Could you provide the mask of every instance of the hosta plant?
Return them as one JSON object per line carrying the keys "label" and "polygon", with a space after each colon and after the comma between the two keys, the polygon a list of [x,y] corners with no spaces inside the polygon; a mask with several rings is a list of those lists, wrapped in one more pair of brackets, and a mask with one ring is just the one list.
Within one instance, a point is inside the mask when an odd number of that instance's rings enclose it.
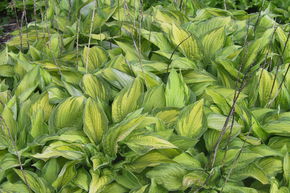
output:
{"label": "hosta plant", "polygon": [[75,0],[50,0],[41,8],[42,18],[33,22],[22,30],[13,32],[14,36],[0,53],[0,191],[7,193],[128,193],[191,193],[195,192],[208,193],[289,193],[290,164],[289,160],[290,138],[290,73],[290,50],[289,29],[287,25],[276,21],[274,15],[266,11],[249,14],[244,11],[194,6],[186,1],[184,10],[171,1],[156,2],[150,7],[147,2],[128,0],[111,1]]}

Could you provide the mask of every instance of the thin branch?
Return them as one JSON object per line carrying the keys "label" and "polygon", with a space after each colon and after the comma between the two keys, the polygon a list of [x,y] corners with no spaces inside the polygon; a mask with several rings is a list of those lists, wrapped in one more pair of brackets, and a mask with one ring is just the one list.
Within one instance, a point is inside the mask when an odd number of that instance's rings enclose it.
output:
{"label": "thin branch", "polygon": [[[233,170],[235,165],[238,163],[238,159],[239,159],[242,153],[246,143],[246,141],[245,139],[240,150],[238,153],[238,154],[234,160],[233,161],[233,165],[232,163],[231,168],[226,178],[225,182],[222,187],[220,191],[220,193],[222,193],[225,186],[228,181]],[[246,137],[246,139],[247,139],[252,131],[252,126],[253,128],[252,124]]]}
{"label": "thin branch", "polygon": [[33,0],[33,7],[34,21],[35,19],[34,23],[36,32],[37,39],[37,41],[39,37],[38,36],[37,20],[37,15],[36,11],[37,9],[36,0]]}
{"label": "thin branch", "polygon": [[[275,100],[278,96],[285,80],[290,68],[290,65],[288,65],[285,73],[279,86],[277,91],[274,96],[266,105],[266,107],[269,107]],[[282,52],[281,56],[282,60],[281,58],[282,65],[284,63],[284,59],[283,56],[285,52],[287,45],[289,41],[290,36],[290,32],[288,32],[288,35]],[[271,96],[273,91],[274,85],[277,78],[277,77],[279,66],[277,66],[275,75],[274,80],[272,85],[270,95],[268,96]]]}
{"label": "thin branch", "polygon": [[169,68],[172,62],[172,61],[173,56],[179,47],[180,45],[181,47],[181,43],[182,44],[192,36],[192,35],[190,32],[189,35],[184,39],[176,46],[171,54],[169,61],[170,60],[171,61],[167,66],[167,73],[169,73]]}
{"label": "thin branch", "polygon": [[93,11],[92,15],[90,28],[89,35],[88,47],[88,51],[86,55],[86,60],[85,64],[86,68],[86,73],[88,73],[88,63],[90,48],[91,40],[91,36],[93,28],[94,21],[96,8],[97,4],[97,1],[95,1],[96,3],[93,9]]}

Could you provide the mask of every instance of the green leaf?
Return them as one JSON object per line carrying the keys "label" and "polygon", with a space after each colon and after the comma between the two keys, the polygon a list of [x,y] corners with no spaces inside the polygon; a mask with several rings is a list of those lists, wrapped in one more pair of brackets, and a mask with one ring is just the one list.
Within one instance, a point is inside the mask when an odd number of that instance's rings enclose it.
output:
{"label": "green leaf", "polygon": [[35,192],[44,193],[52,193],[51,188],[50,190],[49,186],[46,181],[42,178],[41,178],[34,173],[30,171],[25,170],[21,170],[15,169],[14,170],[19,177],[20,177],[23,182],[28,184],[31,189]]}
{"label": "green leaf", "polygon": [[145,94],[143,103],[144,111],[146,112],[151,111],[156,108],[166,107],[165,106],[165,90],[163,85],[159,85],[147,90],[147,91]]}
{"label": "green leaf", "polygon": [[1,184],[0,189],[4,192],[11,193],[15,193],[19,192],[24,193],[30,193],[31,191],[30,192],[28,188],[25,184],[17,182],[15,183],[7,182],[5,182]]}
{"label": "green leaf", "polygon": [[0,78],[1,76],[4,77],[13,77],[14,75],[14,67],[11,65],[0,65]]}
{"label": "green leaf", "polygon": [[134,193],[145,193],[146,189],[147,189],[148,185],[144,185],[146,186],[143,186],[137,190],[131,192]]}
{"label": "green leaf", "polygon": [[100,143],[104,134],[108,128],[108,120],[102,106],[99,102],[94,101],[94,100],[90,98],[86,101],[83,118],[84,127],[83,129],[86,134],[92,143]]}
{"label": "green leaf", "polygon": [[48,94],[49,98],[49,102],[53,104],[56,104],[62,101],[67,97],[68,97],[68,94],[65,92],[66,91],[58,87],[51,87],[47,89]]}
{"label": "green leaf", "polygon": [[285,144],[281,150],[282,154],[284,154],[283,163],[283,175],[285,182],[289,184],[290,174],[290,168],[289,153],[286,145]]}
{"label": "green leaf", "polygon": [[134,43],[131,44],[118,41],[116,41],[116,42],[121,49],[122,49],[125,54],[126,59],[129,61],[138,61],[142,59],[146,59],[145,58],[142,53],[139,53],[139,50],[134,47]]}
{"label": "green leaf", "polygon": [[105,186],[102,193],[113,193],[111,192],[118,193],[124,193],[128,192],[128,190],[122,186],[118,184],[113,182],[114,183],[109,184]]}
{"label": "green leaf", "polygon": [[281,136],[290,136],[289,123],[290,125],[290,119],[284,118],[279,119],[274,121],[272,121],[264,125],[263,128],[268,134],[273,134]]}
{"label": "green leaf", "polygon": [[265,131],[261,125],[255,117],[256,116],[252,116],[252,126],[253,134],[254,132],[255,136],[260,137],[258,138],[263,140],[263,141],[267,140],[268,136],[268,135]]}
{"label": "green leaf", "polygon": [[8,52],[8,47],[5,47],[5,49],[1,50],[0,55],[0,65],[6,65],[8,62],[9,57]]}
{"label": "green leaf", "polygon": [[216,83],[216,78],[206,71],[204,70],[200,71],[190,71],[186,73],[183,75],[184,79],[184,80],[190,87],[193,92],[198,96],[204,93],[204,92],[208,86],[217,84]]}
{"label": "green leaf", "polygon": [[175,70],[172,70],[169,75],[168,80],[166,87],[165,94],[166,102],[166,106],[169,107],[179,107],[177,108],[183,107],[188,104],[190,95],[189,92],[189,90],[183,79],[182,75],[177,73]]}
{"label": "green leaf", "polygon": [[177,162],[179,164],[184,166],[189,169],[199,169],[201,168],[201,164],[198,159],[186,153],[183,153],[179,155],[174,158],[173,161]]}
{"label": "green leaf", "polygon": [[155,179],[157,184],[159,184],[163,186],[165,188],[170,191],[174,191],[179,190],[182,186],[182,179],[185,174],[186,174],[186,170],[176,164],[165,164],[167,165],[162,165],[158,166],[146,173],[146,175],[148,178]]}
{"label": "green leaf", "polygon": [[178,120],[178,116],[180,111],[178,109],[174,108],[167,108],[163,109],[157,112],[155,116],[161,120],[165,122],[165,124],[170,125],[175,125],[176,123],[177,118]]}
{"label": "green leaf", "polygon": [[231,108],[225,97],[223,96],[218,92],[217,93],[217,89],[209,88],[210,89],[206,89],[206,95],[208,95],[211,99],[214,104],[221,110],[224,115],[227,115],[230,111]]}
{"label": "green leaf", "polygon": [[141,68],[139,64],[138,66],[134,66],[133,71],[134,69],[134,73],[142,79],[144,80],[145,84],[148,89],[153,87],[158,86],[163,83],[160,77],[159,77],[153,73],[151,72],[146,72],[143,67]]}
{"label": "green leaf", "polygon": [[134,82],[134,78],[131,76],[125,73],[113,68],[107,68],[103,70],[102,69],[101,74],[105,80],[107,80],[110,84],[119,89],[124,89],[122,88],[128,87]]}
{"label": "green leaf", "polygon": [[200,51],[200,47],[197,38],[192,34],[191,34],[184,30],[174,24],[172,24],[172,29],[170,34],[170,38],[174,45],[179,47],[178,48],[178,49],[183,55],[192,60],[198,60],[202,58],[202,55]]}
{"label": "green leaf", "polygon": [[39,112],[41,110],[43,111],[44,115],[44,120],[46,121],[48,120],[54,106],[49,103],[49,94],[46,92],[45,92],[42,94],[37,98],[36,99],[31,106],[30,109],[31,116],[33,116],[33,114]]}
{"label": "green leaf", "polygon": [[105,135],[102,142],[105,154],[110,155],[110,156],[115,157],[119,147],[118,143],[122,141],[134,130],[138,128],[141,128],[145,126],[153,123],[152,119],[143,115],[139,115],[136,117],[134,117],[130,119],[125,119],[121,122],[113,127],[111,127]]}
{"label": "green leaf", "polygon": [[93,47],[91,48],[85,47],[83,53],[82,58],[83,56],[83,62],[86,69],[86,70],[90,72],[95,70],[98,68],[102,67],[104,64],[108,59],[107,53],[106,52],[103,48],[99,47]]}
{"label": "green leaf", "polygon": [[51,34],[53,35],[49,36],[50,38],[47,45],[45,49],[46,54],[52,58],[57,58],[60,54],[60,45],[61,47],[60,39],[60,35],[58,34]]}
{"label": "green leaf", "polygon": [[275,136],[276,137],[271,137],[268,143],[269,146],[274,149],[279,150],[285,145],[287,146],[287,150],[289,148],[290,150],[290,141],[289,137],[285,137]]}
{"label": "green leaf", "polygon": [[[269,103],[274,97],[277,94],[279,85],[278,81],[276,80],[274,85],[273,90],[272,90],[272,86],[274,82],[274,74],[271,73],[265,70],[260,70],[257,74],[260,79],[260,83],[258,89],[258,90],[260,105],[263,107]],[[271,93],[271,89],[272,91]]]}
{"label": "green leaf", "polygon": [[99,172],[95,172],[91,170],[90,173],[92,177],[92,178],[89,189],[89,193],[98,193],[102,192],[106,185],[110,183],[112,181],[113,177],[111,173],[111,172],[108,171],[102,175],[99,174]]}
{"label": "green leaf", "polygon": [[188,188],[192,186],[202,187],[206,181],[208,177],[208,175],[207,173],[203,171],[197,171],[199,170],[195,171],[194,171],[187,174],[183,177],[183,182],[182,180],[183,187]]}
{"label": "green leaf", "polygon": [[63,70],[61,73],[62,78],[63,82],[66,82],[71,84],[75,86],[77,86],[81,80],[82,76],[82,74],[78,71],[73,70],[75,69],[70,69],[68,70]]}
{"label": "green leaf", "polygon": [[[190,31],[195,34],[199,37],[204,37],[205,34],[207,34],[216,29],[223,28],[227,28],[227,26],[231,24],[231,20],[232,20],[230,16],[226,17],[216,16],[217,17],[213,17],[206,20],[202,20],[197,22],[190,23],[188,27],[189,31]],[[205,12],[205,10],[201,10],[201,12]]]}
{"label": "green leaf", "polygon": [[104,155],[105,154],[100,152],[96,152],[95,151],[94,156],[93,156],[89,159],[91,160],[93,164],[92,165],[93,170],[95,171],[100,168],[108,164],[109,162],[109,158]]}
{"label": "green leaf", "polygon": [[148,193],[157,193],[155,192],[162,193],[168,193],[168,191],[164,188],[156,183],[156,180],[153,178],[151,181],[150,187],[149,188]]}
{"label": "green leaf", "polygon": [[257,162],[258,167],[269,177],[273,177],[277,175],[277,174],[282,172],[282,162],[281,158],[273,157],[267,157],[259,160]]}
{"label": "green leaf", "polygon": [[81,127],[82,123],[82,115],[83,109],[84,97],[71,97],[60,103],[56,109],[54,117],[55,125],[58,129],[68,127],[73,127],[77,128]]}
{"label": "green leaf", "polygon": [[31,123],[32,125],[30,133],[33,138],[35,138],[39,136],[43,135],[47,133],[47,128],[48,128],[46,124],[45,125],[44,112],[41,110],[33,114],[33,118],[31,119]]}
{"label": "green leaf", "polygon": [[129,113],[134,111],[138,109],[139,108],[139,104],[141,101],[144,90],[144,87],[142,82],[140,78],[136,78],[133,83],[129,88],[124,88],[115,98],[112,104],[112,117],[114,122],[119,122],[125,118]]}
{"label": "green leaf", "polygon": [[77,175],[73,183],[75,184],[82,189],[86,191],[90,190],[89,189],[89,186],[91,178],[87,170],[83,168],[79,169],[78,168]]}
{"label": "green leaf", "polygon": [[204,35],[202,41],[204,52],[205,57],[213,57],[217,51],[221,49],[224,45],[226,36],[225,38],[224,26],[220,28],[216,29]]}
{"label": "green leaf", "polygon": [[239,72],[236,68],[234,63],[230,60],[224,59],[216,59],[216,61],[219,66],[219,68],[222,68],[226,70],[230,76],[235,78],[236,79],[241,79],[243,78],[243,74]]}
{"label": "green leaf", "polygon": [[40,60],[41,58],[41,54],[39,50],[36,50],[38,49],[30,45],[29,49],[29,53],[33,59],[34,60]]}
{"label": "green leaf", "polygon": [[32,156],[35,157],[35,158],[45,160],[45,161],[52,158],[63,157],[70,160],[78,160],[82,159],[84,155],[83,154],[81,150],[80,146],[59,141],[57,141],[52,143],[47,147],[42,151],[44,152],[35,154]]}
{"label": "green leaf", "polygon": [[93,39],[100,40],[101,41],[106,39],[107,37],[108,39],[108,35],[104,33],[99,33],[101,34],[91,34],[91,38]]}
{"label": "green leaf", "polygon": [[36,67],[34,68],[26,74],[17,87],[15,91],[15,95],[19,98],[20,102],[22,102],[26,100],[32,93],[37,87],[39,84],[40,75],[40,71],[39,67]]}
{"label": "green leaf", "polygon": [[[96,29],[100,29],[106,22],[114,13],[117,7],[118,6],[104,6],[104,7],[96,9],[92,27],[94,32]],[[92,1],[88,1],[90,2],[80,10],[81,14],[88,16],[86,17],[88,18],[84,21],[86,22],[82,22],[83,26],[86,30],[86,33],[89,33],[91,22],[92,21],[91,17],[92,13],[91,9],[94,7],[96,7],[96,2]]]}
{"label": "green leaf", "polygon": [[93,98],[98,98],[103,101],[108,101],[110,98],[111,92],[110,94],[109,86],[107,83],[100,78],[91,74],[85,74],[83,77],[82,81],[83,89],[85,93],[86,94]]}
{"label": "green leaf", "polygon": [[267,175],[266,174],[258,165],[254,164],[250,164],[250,165],[244,168],[239,171],[234,171],[231,177],[231,178],[239,180],[247,179],[245,178],[251,177],[255,179],[256,179],[263,184],[270,184],[270,182]]}
{"label": "green leaf", "polygon": [[289,188],[284,186],[285,187],[280,187],[278,193],[289,193]]}
{"label": "green leaf", "polygon": [[143,170],[148,167],[152,167],[157,166],[164,163],[176,163],[173,161],[168,157],[167,156],[160,153],[159,152],[151,151],[144,155],[139,157],[136,159],[131,163],[127,165],[126,166],[130,169],[137,172],[141,172]]}
{"label": "green leaf", "polygon": [[14,120],[14,115],[12,109],[8,107],[8,104],[4,109],[1,115],[2,119],[0,119],[0,124],[2,128],[0,131],[1,134],[11,141],[11,140],[15,140],[15,137],[14,137],[17,133],[18,128],[17,127],[17,123],[15,119]]}
{"label": "green leaf", "polygon": [[137,153],[139,154],[143,154],[148,152],[154,149],[167,149],[176,148],[176,146],[169,142],[163,139],[153,136],[137,135],[139,136],[133,136],[126,140],[124,143],[128,145],[130,149],[131,149]]}
{"label": "green leaf", "polygon": [[[209,128],[219,131],[223,131],[222,130],[224,126],[225,120],[226,122],[227,117],[220,114],[212,113],[210,113],[207,117],[208,124],[207,124]],[[232,135],[237,135],[240,131],[242,129],[242,125],[241,125],[234,120],[232,131]],[[228,124],[226,128],[226,133],[227,135],[230,131],[230,128],[231,124]],[[229,123],[233,122],[232,121],[232,119],[230,119]]]}
{"label": "green leaf", "polygon": [[237,185],[226,184],[224,187],[224,192],[227,193],[258,193],[258,191],[256,189],[247,187],[235,186]]}
{"label": "green leaf", "polygon": [[116,182],[121,185],[129,189],[135,189],[139,187],[141,187],[141,183],[139,181],[138,177],[131,172],[127,170],[122,170],[122,173],[120,175],[116,176]]}
{"label": "green leaf", "polygon": [[203,99],[198,101],[193,104],[188,106],[182,110],[180,114],[177,122],[177,126],[176,128],[179,135],[188,137],[197,138],[201,137],[204,132],[205,132],[206,128],[205,123],[206,125],[206,119],[205,119],[203,107],[204,103]]}
{"label": "green leaf", "polygon": [[195,140],[190,137],[186,137],[178,135],[173,135],[172,137],[171,135],[170,142],[175,145],[180,149],[185,150],[186,150],[190,148],[195,146],[198,141],[199,140]]}
{"label": "green leaf", "polygon": [[69,94],[72,96],[76,97],[83,96],[82,92],[77,88],[71,84],[64,82],[63,81],[64,86]]}
{"label": "green leaf", "polygon": [[0,164],[0,169],[1,171],[5,171],[11,168],[14,168],[19,166],[19,162],[16,156],[9,153],[6,154],[2,156],[1,155]]}
{"label": "green leaf", "polygon": [[74,161],[70,161],[72,162],[66,162],[66,163],[63,167],[58,175],[57,179],[52,183],[52,185],[55,189],[59,189],[63,187],[71,181],[73,180],[77,173],[75,168],[76,162]]}
{"label": "green leaf", "polygon": [[173,68],[183,70],[187,70],[196,69],[198,68],[197,63],[185,57],[177,57],[179,56],[175,57],[174,58],[171,63],[170,65],[172,69]]}
{"label": "green leaf", "polygon": [[[285,62],[289,62],[290,60],[290,55],[289,53],[290,49],[290,45],[289,40],[287,44],[286,44],[287,40],[287,35],[285,31],[280,27],[277,27],[276,31],[275,31],[278,37],[279,42],[281,46],[282,51],[284,48],[285,50],[283,55]],[[286,48],[285,46],[286,45]]]}
{"label": "green leaf", "polygon": [[160,32],[152,31],[148,31],[144,29],[141,29],[142,36],[146,39],[152,43],[156,46],[159,47],[160,50],[165,51],[170,51],[174,49],[166,37],[164,33]]}
{"label": "green leaf", "polygon": [[42,172],[44,179],[46,179],[47,182],[51,184],[57,179],[58,175],[58,174],[60,171],[60,165],[58,163],[57,159],[53,159],[53,158],[49,160],[48,160],[44,166],[42,170]]}
{"label": "green leaf", "polygon": [[261,51],[270,43],[274,28],[270,28],[263,33],[261,37],[257,39],[252,42],[251,43],[248,48],[247,47],[245,51],[244,49],[245,55],[246,53],[245,59],[246,57],[246,62],[243,66],[243,69],[246,69],[250,67],[257,59]]}

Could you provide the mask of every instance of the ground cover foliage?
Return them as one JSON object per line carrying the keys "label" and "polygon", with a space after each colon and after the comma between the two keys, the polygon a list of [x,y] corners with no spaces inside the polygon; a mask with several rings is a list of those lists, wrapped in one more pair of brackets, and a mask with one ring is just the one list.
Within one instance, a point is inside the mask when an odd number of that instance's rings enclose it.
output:
{"label": "ground cover foliage", "polygon": [[[85,193],[170,193],[196,192],[209,193],[288,193],[290,172],[289,152],[290,146],[290,73],[290,54],[289,25],[282,11],[269,1],[257,2],[258,12],[249,13],[242,9],[244,4],[231,1],[206,1],[202,3],[195,1],[137,1],[49,0],[45,1],[34,1],[35,20],[12,33],[12,37],[0,53],[0,192],[11,193]],[[206,7],[215,2],[219,4],[221,8]]]}

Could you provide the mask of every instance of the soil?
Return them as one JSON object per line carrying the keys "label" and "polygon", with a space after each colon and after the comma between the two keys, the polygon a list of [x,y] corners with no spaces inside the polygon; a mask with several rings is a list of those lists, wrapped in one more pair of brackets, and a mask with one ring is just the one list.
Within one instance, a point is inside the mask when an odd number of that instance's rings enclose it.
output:
{"label": "soil", "polygon": [[11,21],[11,23],[0,26],[2,32],[0,34],[0,44],[3,44],[8,41],[11,37],[10,32],[15,31],[13,30],[17,29],[17,24],[15,22]]}

